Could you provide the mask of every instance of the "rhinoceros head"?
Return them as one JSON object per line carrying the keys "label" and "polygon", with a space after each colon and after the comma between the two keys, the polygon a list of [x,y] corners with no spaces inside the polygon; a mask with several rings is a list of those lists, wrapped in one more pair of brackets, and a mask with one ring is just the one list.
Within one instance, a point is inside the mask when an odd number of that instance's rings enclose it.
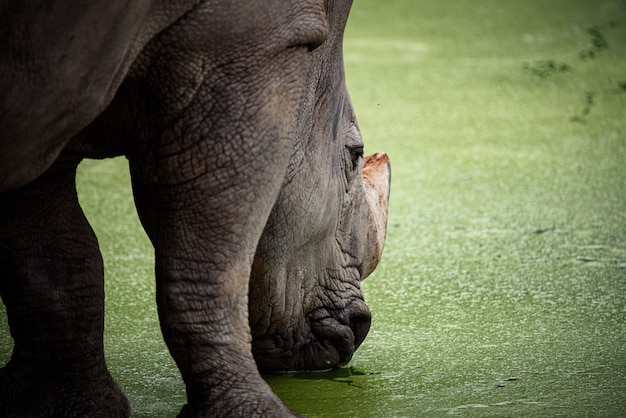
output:
{"label": "rhinoceros head", "polygon": [[257,248],[251,274],[249,300],[249,316],[253,339],[253,353],[260,370],[318,370],[339,366],[348,362],[369,331],[371,314],[363,299],[360,282],[373,271],[380,259],[385,239],[390,175],[389,160],[384,152],[363,159],[363,142],[345,84],[342,54],[342,36],[349,7],[342,2],[331,2],[347,10],[333,10],[327,14],[332,17],[330,37],[322,46],[311,52],[313,60],[308,77],[306,98],[300,111],[298,134],[282,188]]}

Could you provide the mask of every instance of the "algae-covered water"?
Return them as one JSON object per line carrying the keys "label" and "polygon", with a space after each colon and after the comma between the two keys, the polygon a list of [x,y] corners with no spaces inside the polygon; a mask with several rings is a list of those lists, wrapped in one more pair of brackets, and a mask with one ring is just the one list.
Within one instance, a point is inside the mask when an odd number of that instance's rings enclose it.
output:
{"label": "algae-covered water", "polygon": [[[626,416],[626,3],[622,1],[495,1],[356,0],[346,33],[345,50],[347,80],[366,142],[366,152],[388,151],[393,169],[388,239],[382,264],[364,283],[364,293],[374,315],[370,334],[347,368],[320,373],[300,373],[266,376],[269,384],[293,410],[312,417],[524,416],[611,417]],[[183,385],[160,337],[154,304],[152,250],[136,219],[123,159],[83,163],[79,183],[81,200],[99,238],[107,271],[106,349],[110,368],[131,401],[134,416],[174,417],[184,402]],[[8,359],[10,348],[5,312],[0,310],[0,365]]]}

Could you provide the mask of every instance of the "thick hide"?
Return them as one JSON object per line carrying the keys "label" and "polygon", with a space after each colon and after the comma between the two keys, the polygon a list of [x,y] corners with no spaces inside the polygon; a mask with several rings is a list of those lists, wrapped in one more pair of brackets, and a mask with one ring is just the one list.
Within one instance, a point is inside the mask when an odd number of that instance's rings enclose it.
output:
{"label": "thick hide", "polygon": [[129,160],[137,211],[155,250],[158,313],[165,340],[186,384],[187,400],[180,416],[293,416],[262,379],[258,370],[322,369],[344,365],[365,338],[372,320],[359,286],[380,261],[385,237],[390,174],[387,156],[382,152],[364,160],[362,139],[344,81],[341,41],[351,2],[342,0],[194,1],[109,1],[81,2],[58,1],[0,2],[0,257],[0,292],[15,345],[9,363],[0,370],[0,416],[129,416],[129,404],[106,368],[103,345],[104,303],[103,264],[95,235],[81,211],[75,188],[76,167],[82,159],[125,155]]}

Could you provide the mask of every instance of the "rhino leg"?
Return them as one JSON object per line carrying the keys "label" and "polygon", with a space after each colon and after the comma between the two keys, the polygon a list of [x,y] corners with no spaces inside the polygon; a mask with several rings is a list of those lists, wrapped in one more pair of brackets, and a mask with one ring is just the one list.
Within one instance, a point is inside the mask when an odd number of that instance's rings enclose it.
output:
{"label": "rhino leg", "polygon": [[[291,416],[290,412],[261,378],[251,353],[251,339],[248,321],[248,283],[255,246],[277,193],[289,155],[289,147],[285,146],[285,138],[264,137],[258,134],[264,149],[256,149],[258,143],[231,145],[229,138],[212,137],[205,145],[210,150],[227,149],[228,155],[215,154],[207,157],[206,165],[226,159],[232,162],[206,172],[194,179],[176,184],[149,184],[142,180],[136,163],[131,160],[135,198],[140,218],[155,247],[158,311],[164,338],[186,384],[188,402],[180,416]],[[192,162],[192,157],[171,156],[173,166],[175,157]],[[227,120],[224,125],[238,126],[237,121]],[[163,180],[176,178],[167,174]]]}
{"label": "rhino leg", "polygon": [[129,416],[129,404],[106,369],[103,350],[104,305],[103,264],[95,236],[78,203],[75,187],[75,163],[64,167],[57,164],[37,180],[18,190],[0,194],[0,294],[6,306],[11,334],[15,342],[12,356],[6,367],[0,370],[0,416]]}
{"label": "rhino leg", "polygon": [[[305,80],[311,61],[310,50],[322,42],[327,34],[327,22],[322,2],[273,0],[261,2],[210,2],[187,14],[183,25],[173,26],[148,45],[146,54],[140,56],[151,68],[138,81],[140,92],[134,95],[145,102],[139,109],[145,120],[137,131],[136,149],[130,147],[127,155],[130,161],[136,203],[141,220],[155,248],[158,311],[164,338],[186,384],[188,403],[182,411],[182,416],[288,416],[292,415],[260,376],[251,351],[251,335],[248,319],[248,285],[255,249],[285,176],[294,141],[298,109],[304,96]],[[146,91],[169,100],[150,101]],[[226,20],[213,9],[225,11]]]}

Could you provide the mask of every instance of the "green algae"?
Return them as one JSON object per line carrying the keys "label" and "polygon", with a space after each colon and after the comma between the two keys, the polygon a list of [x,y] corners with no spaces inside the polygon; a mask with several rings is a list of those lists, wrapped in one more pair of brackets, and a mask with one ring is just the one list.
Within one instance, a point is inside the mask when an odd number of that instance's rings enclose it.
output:
{"label": "green algae", "polygon": [[[266,377],[280,397],[298,413],[314,417],[519,416],[623,416],[626,412],[626,95],[619,89],[626,77],[626,10],[620,1],[450,1],[446,2],[358,0],[354,5],[344,43],[347,79],[368,152],[387,151],[392,159],[393,177],[387,244],[382,264],[362,286],[374,316],[371,332],[347,368],[319,373],[288,373]],[[105,260],[107,305],[105,345],[110,369],[131,401],[134,416],[174,417],[184,402],[184,386],[160,336],[154,303],[153,252],[134,211],[124,159],[82,163],[78,181],[81,201],[98,236]],[[11,344],[4,311],[0,309],[0,365],[9,358]],[[593,50],[600,37],[607,45]]]}

